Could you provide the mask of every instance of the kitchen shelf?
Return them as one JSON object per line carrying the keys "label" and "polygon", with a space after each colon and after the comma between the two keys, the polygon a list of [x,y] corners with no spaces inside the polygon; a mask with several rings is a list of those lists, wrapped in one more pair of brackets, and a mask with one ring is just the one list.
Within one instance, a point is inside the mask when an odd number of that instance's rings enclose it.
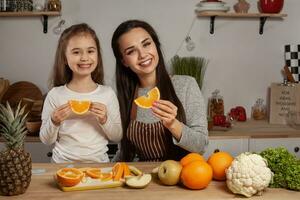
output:
{"label": "kitchen shelf", "polygon": [[27,11],[29,12],[0,12],[0,17],[42,17],[43,19],[43,32],[46,33],[47,33],[48,29],[48,17],[51,16],[60,16],[61,14],[60,12],[56,11],[51,11],[33,12]]}
{"label": "kitchen shelf", "polygon": [[263,34],[263,30],[265,22],[266,22],[267,18],[277,18],[282,19],[282,18],[287,16],[287,14],[276,14],[258,13],[227,13],[221,12],[207,11],[203,12],[196,11],[197,16],[200,17],[210,17],[210,33],[213,34],[214,32],[214,22],[216,17],[231,18],[259,18],[260,20],[260,24],[259,33],[262,34]]}

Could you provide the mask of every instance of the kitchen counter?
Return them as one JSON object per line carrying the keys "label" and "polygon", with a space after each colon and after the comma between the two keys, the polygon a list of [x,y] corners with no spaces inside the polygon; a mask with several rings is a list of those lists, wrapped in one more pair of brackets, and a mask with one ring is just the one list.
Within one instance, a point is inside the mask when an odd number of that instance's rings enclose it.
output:
{"label": "kitchen counter", "polygon": [[245,122],[235,122],[230,129],[223,129],[223,131],[215,131],[213,130],[209,132],[209,138],[212,139],[218,139],[239,138],[283,138],[296,137],[300,137],[300,130],[298,130],[287,125],[271,124],[267,122],[269,121],[263,120],[253,120],[249,119]]}
{"label": "kitchen counter", "polygon": [[[45,169],[45,173],[34,175],[32,177],[31,183],[25,194],[19,195],[20,196],[5,197],[1,196],[1,200],[10,199],[8,200],[18,199],[23,200],[42,199],[46,200],[51,199],[60,200],[58,199],[71,200],[90,200],[94,199],[113,200],[119,199],[142,200],[150,199],[177,200],[182,200],[184,199],[189,200],[196,199],[194,200],[207,199],[248,199],[241,196],[232,194],[227,188],[225,182],[220,182],[212,181],[208,187],[202,190],[190,190],[180,186],[167,186],[161,185],[157,179],[153,179],[151,183],[145,189],[132,189],[125,186],[121,187],[95,190],[82,191],[68,192],[64,192],[59,189],[54,181],[53,176],[59,168],[66,166],[66,164],[50,164],[33,163],[33,169]],[[293,191],[282,189],[267,188],[267,189],[262,196],[254,196],[250,199],[275,200],[291,200],[300,199],[300,192]],[[129,165],[133,165],[146,173],[150,173],[153,168],[157,167],[160,163],[141,162],[139,163],[129,163]],[[96,167],[111,167],[114,163],[109,163],[105,164],[75,164],[75,167]]]}

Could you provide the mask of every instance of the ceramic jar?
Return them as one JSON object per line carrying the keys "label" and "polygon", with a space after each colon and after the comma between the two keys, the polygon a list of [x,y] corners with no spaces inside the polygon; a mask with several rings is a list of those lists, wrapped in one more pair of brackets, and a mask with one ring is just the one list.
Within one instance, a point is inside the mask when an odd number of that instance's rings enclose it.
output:
{"label": "ceramic jar", "polygon": [[234,5],[234,9],[236,13],[248,13],[249,7],[250,9],[250,5],[247,1],[246,3],[246,0],[238,0],[238,2]]}
{"label": "ceramic jar", "polygon": [[258,8],[260,12],[265,13],[279,13],[282,9],[284,4],[284,0],[259,0],[258,3]]}

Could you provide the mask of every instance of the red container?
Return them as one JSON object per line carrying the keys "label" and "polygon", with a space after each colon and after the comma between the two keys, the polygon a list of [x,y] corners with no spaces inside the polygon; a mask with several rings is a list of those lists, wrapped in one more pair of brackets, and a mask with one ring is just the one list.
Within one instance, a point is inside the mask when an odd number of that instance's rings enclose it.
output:
{"label": "red container", "polygon": [[279,13],[282,9],[284,4],[284,0],[259,0],[260,10],[263,13]]}

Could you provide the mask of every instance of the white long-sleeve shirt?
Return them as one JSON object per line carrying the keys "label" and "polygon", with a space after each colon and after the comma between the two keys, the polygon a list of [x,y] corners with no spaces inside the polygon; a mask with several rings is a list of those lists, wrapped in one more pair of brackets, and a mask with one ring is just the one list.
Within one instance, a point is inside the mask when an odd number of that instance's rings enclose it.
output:
{"label": "white long-sleeve shirt", "polygon": [[[54,144],[52,159],[55,163],[76,162],[108,162],[109,160],[107,153],[108,149],[107,145],[108,141],[119,142],[122,137],[122,129],[118,101],[115,92],[108,86],[98,85],[97,89],[89,93],[81,93],[75,92],[69,89],[65,86],[55,87],[49,91],[45,100],[42,113],[42,125],[40,131],[40,138],[43,143],[49,145]],[[54,125],[51,119],[51,115],[54,109],[66,103],[71,99],[82,100],[89,100],[92,102],[98,102],[106,105],[107,109],[107,120],[105,124],[101,125],[95,116],[88,112],[88,113],[81,115],[72,114],[58,126]]]}

